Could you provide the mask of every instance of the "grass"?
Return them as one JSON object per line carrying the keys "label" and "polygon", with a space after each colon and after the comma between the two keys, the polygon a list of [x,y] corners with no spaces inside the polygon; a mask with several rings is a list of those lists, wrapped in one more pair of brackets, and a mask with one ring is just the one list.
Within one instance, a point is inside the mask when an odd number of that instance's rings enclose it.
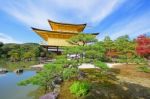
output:
{"label": "grass", "polygon": [[[90,88],[88,92],[89,93],[85,95],[77,98],[75,94],[71,94],[73,93],[77,93],[81,91],[78,91],[79,84],[78,83],[73,84],[77,81],[75,78],[75,80],[71,79],[72,80],[65,81],[61,87],[61,92],[59,98],[60,99],[100,99],[98,98],[107,99],[128,99],[132,98],[139,99],[137,98],[142,97],[145,99],[149,99],[149,97],[150,93],[149,88],[143,86],[144,83],[145,84],[149,84],[149,81],[143,81],[142,84],[134,83],[133,84],[134,79],[137,83],[141,77],[150,77],[147,75],[149,75],[148,73],[144,73],[140,72],[137,71],[137,67],[142,66],[140,65],[125,65],[118,67],[114,70],[108,70],[105,74],[101,73],[102,70],[100,69],[81,69],[79,70],[83,71],[86,75],[84,80],[80,80],[80,82],[87,82],[91,84]],[[128,82],[124,82],[124,80],[119,78],[116,77],[120,75],[121,75],[124,77],[131,77],[133,80],[131,84],[129,79],[124,79]],[[70,86],[74,86],[72,87],[73,91],[74,92],[70,93]],[[136,76],[137,78],[137,79],[135,78]],[[119,72],[118,70],[119,68]],[[117,69],[117,73],[116,71]],[[137,76],[138,74],[138,78]],[[114,73],[116,74],[113,74]]]}

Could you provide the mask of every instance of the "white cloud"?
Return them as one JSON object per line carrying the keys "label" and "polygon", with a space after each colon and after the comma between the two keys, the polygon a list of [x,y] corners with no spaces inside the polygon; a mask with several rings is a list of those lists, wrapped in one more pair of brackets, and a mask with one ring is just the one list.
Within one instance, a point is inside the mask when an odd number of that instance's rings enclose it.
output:
{"label": "white cloud", "polygon": [[5,33],[0,33],[0,42],[7,43],[22,43],[9,36],[4,34]]}
{"label": "white cloud", "polygon": [[13,16],[17,19],[29,26],[33,26],[37,27],[44,28],[48,29],[49,27],[48,22],[47,24],[47,19],[50,19],[58,21],[81,23],[84,22],[92,24],[95,23],[93,24],[99,23],[110,14],[119,6],[123,3],[124,0],[43,0],[45,1],[39,0],[17,0],[19,1],[13,0],[6,0],[1,8],[9,14]]}
{"label": "white cloud", "polygon": [[94,23],[98,23],[100,22],[111,13],[119,6],[124,2],[124,0],[120,1],[121,0],[55,0],[56,4],[60,7],[62,8],[60,9],[71,9],[72,12],[76,12],[75,15],[76,13],[75,18],[77,15],[80,19],[86,21],[84,22]]}
{"label": "white cloud", "polygon": [[150,32],[150,22],[148,21],[150,17],[150,13],[146,13],[137,17],[133,16],[135,17],[132,16],[128,18],[127,18],[124,20],[120,21],[115,24],[114,24],[109,28],[106,29],[108,30],[103,31],[103,35],[101,36],[98,37],[102,39],[107,35],[109,35],[112,39],[116,39],[117,37],[125,35],[129,35],[132,38],[134,38],[144,33],[146,33]]}

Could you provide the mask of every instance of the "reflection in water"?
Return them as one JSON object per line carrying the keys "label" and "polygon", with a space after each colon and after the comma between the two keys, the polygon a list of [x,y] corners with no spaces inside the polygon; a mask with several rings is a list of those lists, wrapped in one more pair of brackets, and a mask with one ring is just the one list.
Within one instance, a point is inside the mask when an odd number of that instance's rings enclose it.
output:
{"label": "reflection in water", "polygon": [[[19,75],[13,72],[8,72],[8,73],[4,75],[5,74],[1,75],[0,73],[0,99],[38,99],[37,97],[39,96],[34,96],[35,94],[33,96],[33,92],[37,92],[36,91],[38,88],[38,86],[29,85],[27,86],[18,86],[17,83],[28,78],[30,78],[30,77],[35,75],[37,73],[34,71],[26,71],[22,74],[19,74]],[[40,94],[36,94],[39,95],[40,97]],[[40,91],[39,89],[38,91]]]}
{"label": "reflection in water", "polygon": [[0,77],[5,76],[7,75],[5,74],[0,74]]}

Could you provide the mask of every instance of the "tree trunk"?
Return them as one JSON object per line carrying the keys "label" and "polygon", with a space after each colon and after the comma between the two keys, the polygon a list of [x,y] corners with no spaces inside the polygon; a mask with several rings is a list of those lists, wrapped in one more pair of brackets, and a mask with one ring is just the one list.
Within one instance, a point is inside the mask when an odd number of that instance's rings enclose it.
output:
{"label": "tree trunk", "polygon": [[45,95],[47,93],[47,89],[48,89],[46,84],[45,86],[44,91]]}

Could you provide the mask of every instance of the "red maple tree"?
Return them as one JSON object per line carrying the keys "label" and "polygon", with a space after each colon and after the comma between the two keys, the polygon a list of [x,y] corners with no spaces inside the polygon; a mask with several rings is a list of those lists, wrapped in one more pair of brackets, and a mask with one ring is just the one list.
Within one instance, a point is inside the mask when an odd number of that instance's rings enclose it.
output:
{"label": "red maple tree", "polygon": [[146,57],[150,57],[150,37],[148,37],[145,35],[142,35],[138,36],[136,40],[137,46],[136,47],[136,51],[138,55]]}

